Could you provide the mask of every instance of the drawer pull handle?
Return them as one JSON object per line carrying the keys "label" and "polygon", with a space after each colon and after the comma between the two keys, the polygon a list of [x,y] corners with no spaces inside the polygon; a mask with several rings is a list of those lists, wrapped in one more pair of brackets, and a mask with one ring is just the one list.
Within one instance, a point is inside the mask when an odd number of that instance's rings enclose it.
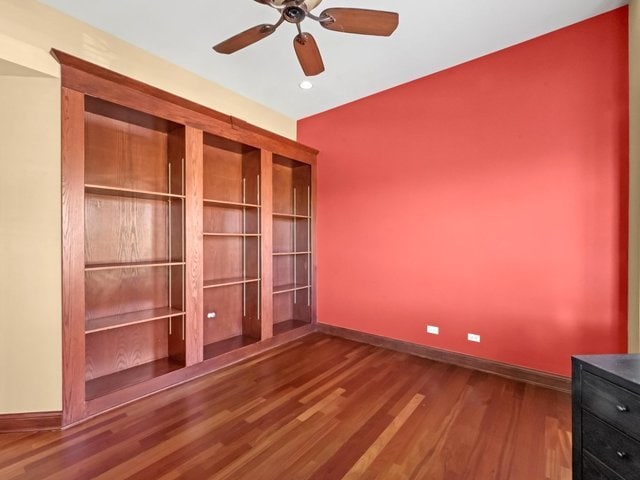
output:
{"label": "drawer pull handle", "polygon": [[624,413],[624,412],[628,412],[628,407],[623,405],[617,405],[616,408],[619,412]]}
{"label": "drawer pull handle", "polygon": [[623,459],[627,458],[627,453],[622,451],[616,451],[617,456],[621,459]]}

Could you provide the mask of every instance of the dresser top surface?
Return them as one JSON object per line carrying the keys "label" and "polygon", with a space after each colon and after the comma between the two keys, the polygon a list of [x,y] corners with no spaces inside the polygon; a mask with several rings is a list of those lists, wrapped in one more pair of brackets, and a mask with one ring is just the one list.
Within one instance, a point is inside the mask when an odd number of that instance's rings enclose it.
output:
{"label": "dresser top surface", "polygon": [[574,356],[573,358],[604,371],[633,383],[640,385],[640,354],[606,354],[602,355],[586,355]]}

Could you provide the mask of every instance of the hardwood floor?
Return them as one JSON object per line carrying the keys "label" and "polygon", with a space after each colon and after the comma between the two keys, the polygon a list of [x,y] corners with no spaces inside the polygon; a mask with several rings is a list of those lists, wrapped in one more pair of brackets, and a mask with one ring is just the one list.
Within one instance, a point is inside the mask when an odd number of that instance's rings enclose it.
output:
{"label": "hardwood floor", "polygon": [[62,432],[0,435],[0,479],[21,479],[234,479],[268,480],[273,479],[385,479],[472,480],[507,479],[512,480],[571,479],[570,398],[567,394],[317,333],[211,375],[113,411]]}

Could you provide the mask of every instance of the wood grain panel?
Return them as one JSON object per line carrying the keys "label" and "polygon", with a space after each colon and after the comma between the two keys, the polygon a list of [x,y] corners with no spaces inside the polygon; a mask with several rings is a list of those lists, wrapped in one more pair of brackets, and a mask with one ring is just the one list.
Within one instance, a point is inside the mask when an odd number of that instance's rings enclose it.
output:
{"label": "wood grain panel", "polygon": [[204,134],[204,140],[203,153],[204,157],[203,170],[203,198],[234,202],[242,202],[242,156],[241,146],[237,144],[237,149],[231,150],[233,144],[227,141],[223,143],[221,138],[208,134]]}
{"label": "wood grain panel", "polygon": [[272,171],[273,172],[272,185],[272,207],[274,212],[281,213],[293,214],[293,178],[292,169],[289,167],[275,162],[274,160]]}
{"label": "wood grain panel", "polygon": [[[243,233],[243,209],[210,204],[204,205],[203,218],[203,231],[211,233]],[[247,233],[258,233],[255,229],[252,231],[247,229]]]}
{"label": "wood grain panel", "polygon": [[273,193],[272,189],[273,173],[273,156],[271,152],[263,150],[261,153],[261,188],[260,186],[262,204],[261,213],[261,227],[262,233],[260,262],[261,260],[261,274],[262,278],[261,287],[261,336],[262,340],[270,339],[273,335],[273,297],[272,293],[273,289],[272,281],[273,269],[273,210]]}
{"label": "wood grain panel", "polygon": [[310,219],[302,219],[296,218],[295,221],[294,233],[296,237],[295,245],[295,249],[297,252],[312,251],[311,239],[310,235],[311,235],[310,223]]}
{"label": "wood grain panel", "polygon": [[[171,193],[185,195],[185,185],[186,157],[186,130],[184,126],[176,126],[168,132],[167,143],[168,188]],[[169,241],[167,256],[173,261],[184,262],[186,257],[185,244],[185,219],[186,198],[182,200],[169,200],[167,207],[168,211],[166,235]],[[186,340],[187,328],[185,315],[169,319],[170,328],[167,338],[167,349],[169,358],[177,364],[184,365],[186,361]],[[185,265],[178,265],[168,268],[168,290],[169,300],[172,307],[182,310],[186,309],[185,298]],[[139,368],[134,371],[148,371],[152,373],[156,370]],[[165,366],[171,368],[171,361]]]}
{"label": "wood grain panel", "polygon": [[294,199],[295,207],[295,214],[300,215],[311,216],[311,166],[296,162],[292,170],[292,188],[294,188],[296,192]]}
{"label": "wood grain panel", "polygon": [[63,424],[67,425],[81,419],[85,414],[84,382],[85,368],[84,352],[85,348],[84,326],[85,320],[84,298],[85,294],[84,274],[84,196],[84,97],[81,93],[62,87],[62,247],[62,332],[63,376]]}
{"label": "wood grain panel", "polygon": [[283,285],[294,285],[294,276],[293,272],[294,256],[277,256],[273,258],[273,286],[276,287]]}
{"label": "wood grain panel", "polygon": [[211,237],[205,236],[203,242],[203,248],[204,280],[212,280],[239,277],[243,276],[242,264],[243,248],[243,239],[239,237]]}
{"label": "wood grain panel", "polygon": [[[207,289],[204,292],[204,343],[205,345],[232,337],[243,335],[243,285],[232,285],[223,287]],[[215,318],[211,319],[207,318],[207,313],[215,313]]]}
{"label": "wood grain panel", "polygon": [[174,361],[171,357],[164,357],[157,360],[141,364],[87,381],[86,388],[86,396],[88,401],[95,400],[108,395],[113,394],[132,386],[148,382],[183,368],[183,363]]}
{"label": "wood grain panel", "polygon": [[232,337],[209,344],[205,345],[204,350],[204,358],[208,360],[228,354],[237,350],[242,349],[259,341],[257,338],[248,336],[241,335],[241,336]]}
{"label": "wood grain panel", "polygon": [[203,149],[202,145],[203,135],[202,131],[187,126],[186,131],[186,200],[186,226],[185,230],[186,246],[186,266],[185,293],[187,314],[186,319],[187,334],[186,339],[186,365],[192,365],[202,361],[203,357],[203,244],[202,238],[203,228],[202,220],[203,196]]}
{"label": "wood grain panel", "polygon": [[244,315],[242,324],[243,328],[243,335],[259,340],[262,334],[260,316],[259,310],[260,282],[245,284],[244,289],[245,302],[244,305]]}
{"label": "wood grain panel", "polygon": [[186,171],[186,157],[187,151],[186,127],[182,125],[173,124],[168,132],[167,139],[167,160],[170,172],[169,193],[177,195],[185,195],[186,191],[186,183],[185,179]]}
{"label": "wood grain panel", "polygon": [[305,322],[298,320],[287,320],[274,324],[273,329],[274,336],[278,336],[283,335],[293,330],[300,328],[307,327],[309,326],[309,322]]}
{"label": "wood grain panel", "polygon": [[244,239],[245,245],[245,264],[246,276],[250,278],[258,278],[260,273],[259,262],[261,237],[248,237]]}
{"label": "wood grain panel", "polygon": [[242,160],[242,175],[245,180],[245,190],[246,194],[245,199],[245,203],[260,204],[261,188],[259,178],[261,174],[261,151],[259,150],[252,149],[244,153]]}
{"label": "wood grain panel", "polygon": [[273,233],[272,237],[273,245],[273,252],[294,252],[294,223],[292,219],[283,217],[279,217],[275,216],[272,221],[273,227]]}
{"label": "wood grain panel", "polygon": [[293,299],[294,295],[293,292],[289,292],[273,295],[273,325],[294,319],[294,310],[293,306],[294,304]]}
{"label": "wood grain panel", "polygon": [[158,267],[154,268],[138,268],[103,270],[86,272],[86,318],[98,318],[138,311],[165,307],[169,306],[168,289],[168,267]]}
{"label": "wood grain panel", "polygon": [[[160,192],[169,192],[167,153],[167,132],[104,116],[87,111],[85,118],[85,183]],[[94,98],[92,102],[100,102]]]}
{"label": "wood grain panel", "polygon": [[303,290],[299,290],[294,293],[293,298],[293,315],[292,319],[306,323],[310,323],[312,319],[311,300],[311,289],[305,289]]}
{"label": "wood grain panel", "polygon": [[[156,200],[127,198],[90,194],[85,195],[85,263],[93,265],[116,263],[162,261],[168,260],[168,238],[167,234],[168,202],[164,200]],[[173,259],[181,262],[180,258]]]}
{"label": "wood grain panel", "polygon": [[296,255],[295,258],[296,279],[298,284],[305,285],[309,285],[311,280],[310,269],[309,271],[310,266],[309,262],[310,256],[308,253],[303,255]]}
{"label": "wood grain panel", "polygon": [[168,356],[168,324],[166,319],[158,321],[94,333],[86,336],[86,380],[89,380],[123,370]]}

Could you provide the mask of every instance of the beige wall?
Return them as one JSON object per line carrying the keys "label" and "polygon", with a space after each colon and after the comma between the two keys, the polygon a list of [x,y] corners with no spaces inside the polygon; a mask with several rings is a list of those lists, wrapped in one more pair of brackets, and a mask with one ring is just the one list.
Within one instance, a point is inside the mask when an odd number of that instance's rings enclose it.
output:
{"label": "beige wall", "polygon": [[629,32],[630,92],[630,187],[629,230],[629,352],[640,352],[640,0],[631,0],[629,12]]}
{"label": "beige wall", "polygon": [[61,399],[60,174],[60,99],[59,66],[49,53],[52,46],[61,50],[288,137],[296,138],[296,122],[283,115],[156,57],[33,0],[0,0],[0,169],[0,330],[0,413],[60,410]]}
{"label": "beige wall", "polygon": [[[0,0],[0,53],[0,57],[19,63],[1,54],[8,47],[2,48],[3,38],[14,43],[21,42],[39,50],[42,55],[36,60],[43,65],[48,62],[50,70],[58,68],[53,58],[47,58],[49,50],[53,47],[168,91],[288,137],[295,138],[297,125],[294,120],[176,66],[99,30],[63,14],[34,0]],[[30,53],[29,60],[33,60],[34,53]]]}
{"label": "beige wall", "polygon": [[60,134],[59,115],[51,105],[59,100],[60,80],[53,78],[40,78],[33,76],[6,76],[1,74],[33,74],[6,63],[0,65],[0,255],[0,371],[0,412],[44,411],[59,410],[61,406],[61,392],[60,219]]}

